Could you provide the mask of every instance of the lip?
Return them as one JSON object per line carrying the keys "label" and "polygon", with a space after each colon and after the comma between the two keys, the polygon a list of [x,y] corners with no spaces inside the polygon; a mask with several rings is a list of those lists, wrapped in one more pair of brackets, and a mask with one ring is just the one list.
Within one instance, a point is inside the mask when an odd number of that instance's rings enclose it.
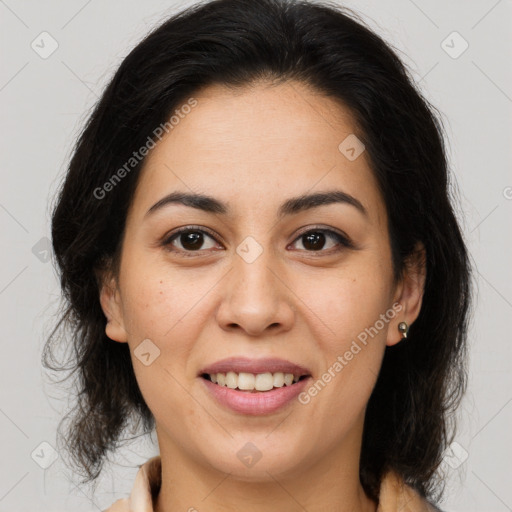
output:
{"label": "lip", "polygon": [[250,359],[245,357],[230,357],[232,358],[223,359],[205,367],[199,371],[199,376],[205,373],[211,374],[218,373],[226,373],[230,371],[237,373],[244,372],[256,374],[269,372],[274,373],[278,372],[289,373],[300,376],[307,375],[311,375],[311,371],[307,368],[298,364],[283,359],[273,358]]}
{"label": "lip", "polygon": [[[308,385],[311,378],[311,371],[304,366],[283,359],[273,358],[250,359],[245,357],[230,357],[216,362],[201,369],[198,375],[204,386],[209,396],[216,400],[218,404],[235,412],[252,416],[271,414],[283,408],[295,399],[304,389]],[[262,392],[249,392],[218,385],[202,377],[203,374],[226,373],[230,371],[237,373],[243,372],[257,374],[270,372],[274,373],[279,372],[292,374],[300,377],[306,375],[309,376],[291,385]]]}
{"label": "lip", "polygon": [[304,389],[309,383],[311,377],[308,377],[289,386],[285,386],[268,391],[262,392],[250,392],[233,389],[218,385],[206,379],[199,377],[206,388],[208,394],[214,398],[219,404],[238,413],[255,416],[270,414],[279,410],[292,402]]}

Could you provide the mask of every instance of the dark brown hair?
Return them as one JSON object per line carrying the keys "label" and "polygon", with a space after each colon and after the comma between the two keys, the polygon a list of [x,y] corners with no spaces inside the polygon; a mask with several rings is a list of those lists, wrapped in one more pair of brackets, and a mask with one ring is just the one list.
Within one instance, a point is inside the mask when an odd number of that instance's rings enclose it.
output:
{"label": "dark brown hair", "polygon": [[142,419],[144,434],[154,429],[154,419],[141,394],[134,375],[128,345],[108,340],[95,272],[103,263],[117,260],[126,217],[143,160],[99,199],[96,193],[187,97],[209,84],[223,84],[235,88],[263,80],[271,82],[297,80],[348,106],[355,119],[387,208],[394,272],[398,280],[418,241],[426,248],[426,281],[421,312],[410,329],[408,341],[386,349],[381,371],[367,407],[359,475],[366,493],[377,501],[382,474],[392,468],[423,495],[432,498],[441,489],[435,475],[452,433],[450,414],[458,404],[466,384],[465,360],[471,274],[467,252],[453,208],[442,125],[437,112],[420,93],[396,52],[349,10],[329,3],[277,0],[218,0],[197,4],[167,20],[141,41],[124,59],[89,118],[79,138],[53,212],[52,225],[53,247],[66,306],[61,318],[45,347],[43,363],[54,371],[63,367],[49,363],[55,341],[70,338],[56,335],[69,328],[74,349],[69,367],[76,376],[77,406],[62,421],[71,420],[63,437],[75,463],[89,481],[97,479],[108,451],[115,449],[126,426]]}

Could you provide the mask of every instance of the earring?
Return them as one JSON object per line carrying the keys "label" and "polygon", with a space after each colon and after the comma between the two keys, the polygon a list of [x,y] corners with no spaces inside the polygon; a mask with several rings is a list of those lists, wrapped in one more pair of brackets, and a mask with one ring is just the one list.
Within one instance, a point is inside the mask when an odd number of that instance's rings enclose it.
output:
{"label": "earring", "polygon": [[400,333],[402,333],[403,340],[404,339],[406,339],[409,328],[408,324],[405,322],[400,322],[398,325],[398,329]]}

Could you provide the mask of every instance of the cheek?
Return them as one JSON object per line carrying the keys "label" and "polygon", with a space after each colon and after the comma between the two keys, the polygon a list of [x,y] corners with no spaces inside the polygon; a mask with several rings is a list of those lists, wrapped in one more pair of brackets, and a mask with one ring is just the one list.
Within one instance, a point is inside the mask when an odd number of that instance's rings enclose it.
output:
{"label": "cheek", "polygon": [[123,306],[124,318],[129,330],[129,343],[135,376],[142,395],[158,424],[179,426],[175,411],[180,410],[180,418],[186,418],[187,425],[200,425],[199,411],[184,388],[189,386],[187,370],[191,351],[202,327],[199,315],[201,315],[200,300],[205,294],[200,287],[195,287],[189,282],[185,285],[177,275],[171,276],[166,275],[165,270],[154,267],[149,271],[147,266],[138,273],[134,268],[130,275],[138,278],[125,279],[123,290]]}
{"label": "cheek", "polygon": [[[314,338],[323,345],[323,350],[329,353],[342,350],[378,321],[381,314],[385,314],[389,307],[389,284],[386,279],[387,274],[383,274],[380,270],[372,272],[372,264],[362,265],[361,272],[353,267],[344,269],[321,278],[317,276],[304,280],[300,280],[300,285],[296,289],[297,296],[305,298],[305,304],[304,315],[308,315],[310,326],[317,326]],[[382,328],[379,322],[379,332],[374,338],[385,339],[387,324]]]}
{"label": "cheek", "polygon": [[[307,293],[307,307],[303,311],[303,315],[308,315],[309,328],[313,328],[312,336],[317,346],[317,353],[321,355],[321,367],[315,384],[305,391],[309,395],[304,397],[304,402],[310,401],[315,409],[315,414],[343,430],[345,423],[354,421],[365,407],[375,383],[383,357],[389,323],[396,314],[389,304],[389,285],[386,279],[387,275],[381,271],[380,266],[368,262],[360,267],[351,266],[339,272],[337,277],[317,281],[314,287],[311,282],[302,281],[303,288],[298,293]],[[340,410],[344,411],[343,415],[339,415]]]}
{"label": "cheek", "polygon": [[[146,379],[151,378],[147,388],[153,393],[160,391],[166,396],[172,388],[174,397],[180,395],[179,383],[183,384],[195,376],[191,355],[207,322],[211,320],[211,313],[208,309],[211,305],[208,299],[208,294],[214,287],[218,277],[211,271],[209,277],[201,278],[185,270],[177,271],[164,264],[147,260],[137,268],[132,262],[143,261],[141,257],[131,260],[127,259],[122,287],[123,317],[128,333],[128,338],[136,375],[143,393]],[[151,340],[149,346],[158,356],[150,372],[137,358],[140,344],[145,340]],[[185,401],[185,407],[188,408],[189,403]]]}
{"label": "cheek", "polygon": [[157,262],[148,261],[143,265],[130,267],[128,262],[122,288],[123,294],[123,318],[128,329],[134,340],[139,337],[154,339],[161,343],[166,339],[182,339],[176,335],[190,319],[189,315],[196,315],[201,301],[208,291],[208,283],[203,280],[194,278],[186,272],[172,272],[168,265],[163,265]]}

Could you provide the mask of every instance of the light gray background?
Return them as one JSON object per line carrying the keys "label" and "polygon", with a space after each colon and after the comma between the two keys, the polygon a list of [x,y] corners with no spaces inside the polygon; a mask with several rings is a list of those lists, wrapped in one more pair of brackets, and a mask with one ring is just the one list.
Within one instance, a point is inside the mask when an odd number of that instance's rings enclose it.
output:
{"label": "light gray background", "polygon": [[[94,497],[74,483],[60,457],[45,470],[38,465],[51,462],[52,449],[45,442],[55,448],[55,428],[66,407],[66,386],[53,386],[39,363],[45,336],[51,328],[60,292],[51,263],[47,263],[43,237],[50,237],[48,197],[53,196],[67,164],[76,135],[88,113],[123,57],[159,20],[193,2],[68,0],[40,1],[0,0],[1,44],[0,101],[2,112],[0,214],[1,234],[0,301],[2,340],[0,403],[1,460],[0,477],[0,511],[96,511],[106,508],[117,498],[128,496],[138,465],[158,451],[152,439],[141,439],[116,454],[115,463],[105,469]],[[442,112],[448,132],[451,166],[458,183],[462,226],[477,269],[477,304],[470,334],[470,386],[463,404],[455,454],[447,454],[449,478],[444,510],[461,512],[512,512],[511,460],[512,364],[509,322],[512,313],[511,244],[512,190],[511,159],[512,62],[512,0],[485,0],[462,1],[362,0],[344,2],[359,12],[378,33],[398,48],[428,97]],[[60,46],[52,55],[43,60],[30,46],[44,30],[50,33]],[[442,43],[456,53],[464,42],[452,34],[456,30],[470,46],[457,59],[445,52]]]}

